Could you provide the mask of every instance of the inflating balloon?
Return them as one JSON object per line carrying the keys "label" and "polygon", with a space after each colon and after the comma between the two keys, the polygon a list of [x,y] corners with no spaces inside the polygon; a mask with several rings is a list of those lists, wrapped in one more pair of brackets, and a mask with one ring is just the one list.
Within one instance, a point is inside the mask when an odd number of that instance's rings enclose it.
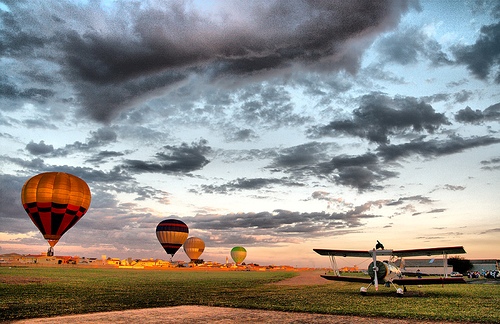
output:
{"label": "inflating balloon", "polygon": [[240,264],[246,257],[247,253],[246,249],[240,246],[236,246],[238,247],[233,247],[231,251],[231,256],[234,261],[236,264]]}
{"label": "inflating balloon", "polygon": [[190,237],[184,242],[183,247],[184,250],[186,254],[190,259],[191,261],[195,261],[198,260],[201,255],[204,251],[205,247],[205,244],[203,240],[197,237]]}
{"label": "inflating balloon", "polygon": [[174,255],[184,243],[188,237],[189,230],[187,225],[183,222],[179,220],[175,219],[167,219],[159,223],[156,228],[156,235],[160,243],[165,250],[167,254],[169,254],[173,257]]}
{"label": "inflating balloon", "polygon": [[21,200],[24,208],[30,218],[50,245],[49,252],[53,253],[53,248],[64,234],[80,220],[87,211],[90,205],[91,199],[91,192],[86,182],[78,177],[67,173],[59,172],[49,172],[39,174],[26,181],[21,191]]}

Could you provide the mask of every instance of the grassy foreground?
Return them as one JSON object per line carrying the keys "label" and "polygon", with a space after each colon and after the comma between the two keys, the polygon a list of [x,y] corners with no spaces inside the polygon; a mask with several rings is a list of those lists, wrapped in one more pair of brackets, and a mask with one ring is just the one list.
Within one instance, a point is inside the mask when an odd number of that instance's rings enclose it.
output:
{"label": "grassy foreground", "polygon": [[414,287],[410,289],[417,292],[404,297],[396,297],[393,289],[383,289],[364,297],[359,294],[359,284],[341,282],[316,286],[287,286],[266,284],[295,276],[296,272],[277,271],[273,272],[154,270],[111,269],[12,267],[0,267],[0,321],[119,310],[186,305],[201,305],[345,315],[353,315],[411,319],[446,320],[469,322],[500,323],[500,285],[477,284]]}

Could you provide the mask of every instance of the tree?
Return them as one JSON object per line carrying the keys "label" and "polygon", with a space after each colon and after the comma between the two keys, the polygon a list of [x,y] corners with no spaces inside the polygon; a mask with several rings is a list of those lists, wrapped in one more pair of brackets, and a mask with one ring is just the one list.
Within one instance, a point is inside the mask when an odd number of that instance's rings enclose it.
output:
{"label": "tree", "polygon": [[457,256],[449,258],[448,259],[448,264],[453,266],[453,271],[460,272],[458,273],[464,274],[473,268],[473,265],[471,261],[461,257]]}

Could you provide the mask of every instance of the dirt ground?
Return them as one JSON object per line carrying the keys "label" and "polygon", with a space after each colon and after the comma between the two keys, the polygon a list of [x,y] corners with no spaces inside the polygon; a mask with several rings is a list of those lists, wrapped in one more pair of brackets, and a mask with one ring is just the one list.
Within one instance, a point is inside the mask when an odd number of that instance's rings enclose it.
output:
{"label": "dirt ground", "polygon": [[[12,323],[20,324],[24,323],[28,324],[68,323],[76,324],[93,323],[130,323],[137,322],[142,324],[203,323],[308,323],[321,324],[325,323],[340,324],[368,322],[375,324],[434,324],[438,323],[451,324],[455,322],[441,322],[376,318],[366,318],[354,316],[346,316],[302,313],[274,311],[242,309],[218,307],[198,306],[177,306],[172,307],[104,312],[80,315],[73,315],[49,318],[42,318],[17,321]],[[334,283],[320,277],[321,271],[302,271],[298,276],[275,283],[273,285],[324,285]]]}

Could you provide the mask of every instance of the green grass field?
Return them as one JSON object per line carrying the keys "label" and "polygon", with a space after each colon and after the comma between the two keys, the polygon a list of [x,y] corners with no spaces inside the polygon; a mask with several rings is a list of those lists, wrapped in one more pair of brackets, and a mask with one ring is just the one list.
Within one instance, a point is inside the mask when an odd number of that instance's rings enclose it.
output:
{"label": "green grass field", "polygon": [[439,285],[409,288],[416,293],[397,298],[392,289],[382,289],[365,297],[359,294],[359,284],[342,282],[327,285],[305,286],[266,285],[298,274],[294,272],[195,271],[175,270],[150,270],[79,268],[0,267],[0,321],[119,310],[186,305],[200,305],[331,314],[353,315],[413,319],[446,320],[467,322],[500,323],[500,285],[484,284],[449,285],[443,287]]}

